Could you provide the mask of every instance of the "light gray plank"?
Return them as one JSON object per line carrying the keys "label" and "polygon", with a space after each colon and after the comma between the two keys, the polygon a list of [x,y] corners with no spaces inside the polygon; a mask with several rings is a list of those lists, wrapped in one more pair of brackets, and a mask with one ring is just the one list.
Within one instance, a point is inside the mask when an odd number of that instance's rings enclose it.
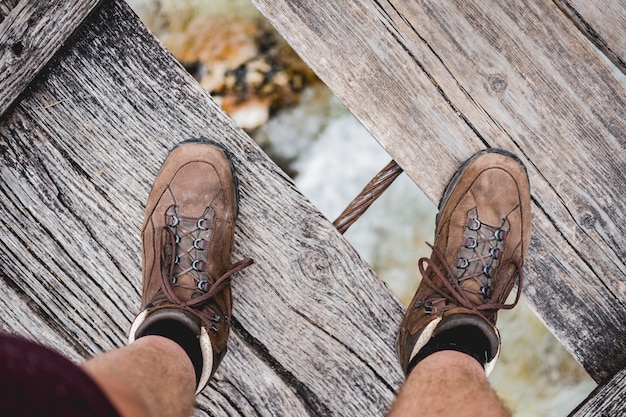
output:
{"label": "light gray plank", "polygon": [[12,282],[1,276],[0,283],[0,290],[3,296],[0,300],[0,310],[3,314],[0,318],[0,331],[19,334],[31,340],[48,346],[62,353],[78,363],[85,354],[83,346],[71,346],[71,337],[67,337],[67,331],[57,322],[40,309],[37,305],[31,302],[30,297],[18,288],[10,286]]}
{"label": "light gray plank", "polygon": [[624,35],[626,28],[626,3],[622,0],[598,0],[594,1],[576,0],[553,0],[557,5],[572,21],[616,66],[622,73],[626,74],[626,39]]}
{"label": "light gray plank", "polygon": [[18,0],[0,0],[0,22],[4,19],[17,4]]}
{"label": "light gray plank", "polygon": [[94,8],[99,4],[101,0],[90,0],[72,1],[68,0],[51,2],[32,0],[23,0],[16,5],[9,2],[3,3],[3,11],[11,10],[0,23],[0,84],[2,88],[0,92],[0,117],[11,104],[22,92],[60,48]]}
{"label": "light gray plank", "polygon": [[434,202],[438,200],[452,172],[478,149],[485,147],[502,147],[519,155],[529,168],[533,200],[533,240],[527,264],[526,297],[556,336],[598,382],[604,380],[626,365],[626,242],[623,238],[626,224],[626,201],[620,197],[626,193],[626,89],[572,23],[551,1],[478,2],[450,1],[389,1],[363,0],[347,3],[253,0],[256,6]]}
{"label": "light gray plank", "polygon": [[241,201],[234,260],[250,255],[256,263],[235,277],[233,287],[235,324],[227,357],[200,401],[198,415],[335,415],[350,416],[385,413],[403,379],[395,355],[395,336],[404,308],[331,224],[298,192],[293,183],[221,110],[174,59],[164,51],[122,1],[104,4],[55,59],[55,65],[47,70],[0,122],[0,214],[3,220],[0,236],[0,275],[5,285],[21,295],[21,304],[0,306],[7,309],[28,305],[38,316],[18,326],[13,319],[4,325],[15,332],[30,334],[41,321],[59,323],[52,333],[39,336],[52,346],[62,340],[80,356],[88,356],[122,344],[127,328],[139,305],[140,265],[139,231],[143,218],[144,200],[163,159],[177,142],[202,135],[223,143],[231,153],[240,180]]}
{"label": "light gray plank", "polygon": [[626,368],[620,371],[607,382],[592,392],[586,400],[570,414],[570,417],[608,417],[621,416],[626,413]]}
{"label": "light gray plank", "polygon": [[[236,333],[229,342],[229,350],[224,367],[214,378],[210,386],[197,400],[196,416],[231,416],[235,415],[248,416],[274,416],[289,410],[289,415],[304,416],[311,414],[305,403],[298,397],[304,393],[298,393],[299,386],[294,383],[292,375],[285,374],[281,375],[276,371],[285,372],[281,369],[272,369],[271,364],[260,361],[249,360],[259,353]],[[265,378],[262,388],[265,392],[265,396],[248,395],[259,390],[258,383],[259,374]],[[284,404],[277,405],[278,400]],[[237,369],[236,373],[230,369]]]}

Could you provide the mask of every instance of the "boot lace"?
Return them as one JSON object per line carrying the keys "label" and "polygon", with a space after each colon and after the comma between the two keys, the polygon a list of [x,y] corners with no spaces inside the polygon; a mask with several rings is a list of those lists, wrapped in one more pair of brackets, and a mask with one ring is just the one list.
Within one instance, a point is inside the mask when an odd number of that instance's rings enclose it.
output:
{"label": "boot lace", "polygon": [[[472,210],[469,214],[464,233],[464,243],[455,264],[451,266],[446,262],[444,254],[438,249],[429,244],[433,250],[431,258],[420,258],[419,268],[423,281],[433,290],[432,294],[416,304],[416,309],[424,305],[426,315],[438,314],[459,306],[478,312],[492,321],[499,309],[512,309],[518,302],[521,296],[523,277],[522,268],[517,262],[511,261],[501,264],[504,242],[509,225],[506,219],[500,227],[488,226],[478,220],[476,211]],[[505,300],[517,281],[516,299],[511,303],[506,305]],[[509,279],[505,276],[512,265],[515,269],[513,279]],[[437,285],[436,281],[440,281],[442,285]]]}
{"label": "boot lace", "polygon": [[[157,230],[156,241],[156,248],[161,251],[156,260],[156,268],[160,271],[161,289],[147,306],[152,307],[168,302],[192,312],[206,323],[210,322],[217,323],[221,320],[228,324],[229,318],[226,312],[222,312],[213,298],[230,284],[233,275],[249,266],[254,262],[251,258],[246,258],[231,265],[229,269],[212,283],[206,271],[207,264],[210,260],[207,252],[208,241],[212,233],[213,213],[211,209],[207,209],[201,218],[178,217],[172,207],[167,214],[167,226]],[[181,298],[176,292],[176,288],[192,291],[189,298]],[[179,278],[185,275],[192,276],[194,286],[186,285]],[[210,328],[217,333],[217,328],[214,323]]]}

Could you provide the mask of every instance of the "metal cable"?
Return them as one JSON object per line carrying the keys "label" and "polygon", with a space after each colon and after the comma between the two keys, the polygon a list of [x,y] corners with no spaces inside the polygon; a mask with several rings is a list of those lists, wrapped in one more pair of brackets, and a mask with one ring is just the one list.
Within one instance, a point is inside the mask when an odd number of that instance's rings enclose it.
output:
{"label": "metal cable", "polygon": [[401,167],[393,160],[378,173],[365,187],[361,192],[348,206],[333,223],[333,224],[342,235],[353,223],[357,221],[360,217],[370,206],[375,200],[379,198],[382,194],[403,171]]}

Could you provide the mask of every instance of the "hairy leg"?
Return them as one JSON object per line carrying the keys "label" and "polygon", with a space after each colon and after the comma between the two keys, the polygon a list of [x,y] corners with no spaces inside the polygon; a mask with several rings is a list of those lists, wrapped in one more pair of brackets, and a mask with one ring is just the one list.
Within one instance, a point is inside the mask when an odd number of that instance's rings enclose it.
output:
{"label": "hairy leg", "polygon": [[445,350],[433,354],[420,361],[410,373],[401,390],[388,417],[428,416],[430,417],[449,416],[509,417],[510,415],[490,385],[480,364],[470,356],[456,351]]}
{"label": "hairy leg", "polygon": [[127,346],[103,354],[85,362],[82,367],[100,386],[123,417],[153,417],[160,416],[187,417],[191,415],[194,400],[195,376],[193,365],[184,350],[176,343],[169,339],[158,336],[145,336]]}

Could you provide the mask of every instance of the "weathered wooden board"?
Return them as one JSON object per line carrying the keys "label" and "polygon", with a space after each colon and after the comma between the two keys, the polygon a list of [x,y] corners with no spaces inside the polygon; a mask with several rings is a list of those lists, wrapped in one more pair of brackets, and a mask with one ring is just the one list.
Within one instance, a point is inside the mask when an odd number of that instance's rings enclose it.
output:
{"label": "weathered wooden board", "polygon": [[175,144],[190,137],[205,136],[221,142],[231,151],[240,183],[241,203],[234,260],[250,255],[256,263],[238,275],[233,282],[234,322],[229,353],[210,385],[199,398],[197,415],[335,415],[348,416],[384,414],[403,379],[395,355],[395,334],[404,309],[346,241],[295,188],[292,181],[249,139],[156,41],[122,1],[105,2],[71,38],[0,119],[0,289],[5,295],[0,302],[0,328],[20,333],[55,347],[77,360],[123,344],[129,324],[138,309],[141,277],[139,231],[143,217],[144,200],[163,159]]}
{"label": "weathered wooden board", "polygon": [[527,299],[557,337],[597,381],[603,381],[626,365],[626,242],[623,238],[626,224],[626,168],[626,89],[566,15],[552,2],[542,0],[498,2],[364,0],[334,3],[311,0],[252,0],[259,9],[330,88],[340,98],[433,201],[437,201],[452,172],[477,150],[488,146],[504,148],[518,154],[527,165],[531,179],[533,203],[533,239],[527,264],[527,282],[524,292]]}
{"label": "weathered wooden board", "polygon": [[[85,0],[78,2],[71,0],[51,2],[41,1],[22,1],[13,7],[0,24],[0,38],[2,42],[2,48],[0,52],[0,84],[2,88],[0,92],[0,114],[4,113],[8,107],[27,86],[48,61],[63,45],[68,38],[85,19],[88,14],[99,4],[101,0]],[[5,4],[4,9],[8,9],[13,4]]]}
{"label": "weathered wooden board", "polygon": [[586,401],[584,402],[571,413],[569,417],[606,417],[623,416],[626,412],[626,369],[623,369],[616,374],[606,383],[598,388],[590,394]]}
{"label": "weathered wooden board", "polygon": [[17,4],[18,0],[0,0],[0,24],[5,18]]}
{"label": "weathered wooden board", "polygon": [[553,0],[561,9],[578,27],[621,71],[626,73],[626,38],[623,33],[626,28],[626,3],[622,0],[617,1],[611,0],[596,0],[592,1],[580,0]]}

